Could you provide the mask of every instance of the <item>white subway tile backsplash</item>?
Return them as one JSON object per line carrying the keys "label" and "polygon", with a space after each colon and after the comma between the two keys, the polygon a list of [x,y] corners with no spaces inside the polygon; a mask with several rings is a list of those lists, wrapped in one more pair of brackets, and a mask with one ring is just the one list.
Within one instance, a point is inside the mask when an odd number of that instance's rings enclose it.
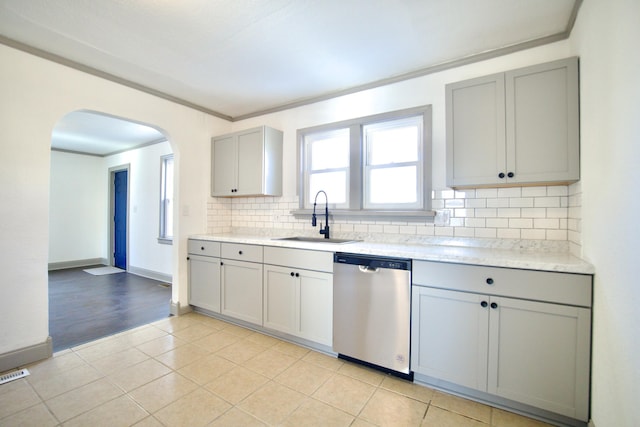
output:
{"label": "white subway tile backsplash", "polygon": [[514,198],[521,197],[522,191],[523,190],[519,187],[514,187],[510,188],[502,188],[498,189],[498,197],[501,198]]}
{"label": "white subway tile backsplash", "polygon": [[556,208],[561,206],[560,201],[560,197],[536,197],[534,200],[534,207]]}
{"label": "white subway tile backsplash", "polygon": [[566,196],[569,194],[567,186],[549,186],[551,187],[547,187],[547,196]]}
{"label": "white subway tile backsplash", "polygon": [[465,203],[464,199],[447,199],[449,200],[445,200],[445,208],[463,208],[465,204]]}
{"label": "white subway tile backsplash", "polygon": [[488,218],[486,221],[486,227],[491,228],[508,228],[508,226],[509,220],[504,218],[500,219],[496,218]]}
{"label": "white subway tile backsplash", "polygon": [[497,209],[493,208],[483,208],[479,209],[475,209],[475,217],[482,218],[480,217],[491,218],[495,218],[497,215]]}
{"label": "white subway tile backsplash", "polygon": [[497,230],[497,237],[501,239],[520,239],[521,237],[520,229],[519,229],[502,228]]}
{"label": "white subway tile backsplash", "polygon": [[487,207],[487,199],[479,199],[475,198],[477,199],[466,199],[465,202],[465,207],[468,208],[483,208]]}
{"label": "white subway tile backsplash", "polygon": [[522,197],[542,197],[547,195],[547,187],[523,187],[522,190]]}
{"label": "white subway tile backsplash", "polygon": [[[581,216],[582,194],[580,182],[569,186],[490,188],[463,190],[442,189],[433,191],[432,210],[449,209],[451,216],[447,224],[435,225],[431,218],[417,221],[363,220],[338,219],[332,221],[334,235],[342,233],[347,234],[373,235],[382,240],[412,237],[452,237],[457,238],[544,240],[551,242],[566,241],[568,249],[577,256],[581,250]],[[308,219],[296,219],[291,213],[299,208],[298,196],[282,197],[210,198],[207,203],[207,233],[228,233],[236,229],[257,229],[261,233],[277,230],[302,232],[310,234],[313,230]]]}
{"label": "white subway tile backsplash", "polygon": [[522,208],[521,211],[521,217],[536,218],[545,218],[547,214],[547,210],[544,208]]}
{"label": "white subway tile backsplash", "polygon": [[560,220],[557,218],[541,218],[537,219],[534,219],[534,228],[539,229],[559,229],[560,227]]}
{"label": "white subway tile backsplash", "polygon": [[498,193],[498,190],[494,188],[489,188],[485,189],[477,189],[476,192],[476,198],[496,198]]}
{"label": "white subway tile backsplash", "polygon": [[532,219],[524,218],[510,218],[509,221],[509,228],[514,229],[528,229],[533,228],[533,221]]}
{"label": "white subway tile backsplash", "polygon": [[489,198],[491,199],[486,199],[486,204],[488,208],[502,208],[509,207],[509,203],[510,203],[508,198]]}
{"label": "white subway tile backsplash", "polygon": [[514,198],[508,199],[509,203],[508,207],[521,208],[532,208],[534,205],[534,198],[529,197],[527,198],[517,197],[519,198]]}
{"label": "white subway tile backsplash", "polygon": [[517,218],[521,217],[521,209],[519,208],[499,208],[497,211],[497,216],[503,218]]}
{"label": "white subway tile backsplash", "polygon": [[546,238],[546,232],[545,230],[533,229],[525,229],[521,230],[521,239],[536,240],[545,240]]}

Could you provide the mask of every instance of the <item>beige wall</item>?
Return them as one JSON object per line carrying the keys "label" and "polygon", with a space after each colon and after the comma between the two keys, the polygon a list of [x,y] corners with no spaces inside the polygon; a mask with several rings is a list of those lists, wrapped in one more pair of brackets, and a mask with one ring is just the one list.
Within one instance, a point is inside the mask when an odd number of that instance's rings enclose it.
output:
{"label": "beige wall", "polygon": [[619,426],[636,426],[640,421],[640,281],[638,277],[638,255],[640,251],[640,234],[638,226],[640,170],[640,56],[637,51],[640,38],[640,3],[636,0],[588,0],[583,3],[571,38],[572,50],[580,56],[581,94],[582,229],[583,254],[596,268],[594,294],[593,327],[592,417],[596,427]]}
{"label": "beige wall", "polygon": [[0,148],[4,165],[0,169],[0,274],[0,299],[3,303],[0,332],[0,355],[44,342],[48,335],[48,301],[47,286],[50,155],[51,132],[59,119],[69,112],[84,109],[105,113],[152,125],[160,129],[168,136],[176,157],[177,193],[174,214],[178,220],[172,258],[174,283],[173,302],[187,301],[186,240],[188,235],[203,232],[206,228],[206,202],[209,191],[209,156],[211,135],[229,131],[231,125],[227,122],[182,106],[71,69],[4,46],[0,45]]}
{"label": "beige wall", "polygon": [[[177,244],[174,248],[174,301],[186,301],[185,241],[188,234],[201,233],[207,228],[206,216],[209,187],[209,138],[213,135],[265,124],[284,130],[285,140],[284,171],[285,197],[295,197],[295,133],[298,128],[426,104],[434,104],[433,121],[434,188],[444,188],[444,83],[573,55],[581,57],[581,145],[582,253],[595,267],[592,403],[592,418],[597,427],[634,425],[640,417],[640,331],[640,288],[636,266],[640,245],[638,226],[640,171],[636,164],[640,156],[640,57],[638,53],[640,4],[635,0],[588,0],[583,2],[571,40],[425,77],[231,124],[194,111],[66,68],[0,45],[0,142],[4,161],[0,173],[0,255],[0,298],[3,302],[0,353],[42,342],[48,334],[47,277],[49,148],[51,131],[59,118],[70,111],[87,108],[159,126],[169,135],[176,155],[178,173],[176,211],[179,222]],[[222,204],[223,227],[231,224],[230,200]]]}

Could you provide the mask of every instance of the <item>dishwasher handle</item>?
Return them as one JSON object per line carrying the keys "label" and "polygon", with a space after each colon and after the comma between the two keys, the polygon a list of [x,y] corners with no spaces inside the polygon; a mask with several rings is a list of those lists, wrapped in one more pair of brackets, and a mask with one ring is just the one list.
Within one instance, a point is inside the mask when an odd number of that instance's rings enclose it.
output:
{"label": "dishwasher handle", "polygon": [[379,268],[365,265],[359,265],[358,267],[360,272],[367,274],[371,274],[376,273],[379,271]]}

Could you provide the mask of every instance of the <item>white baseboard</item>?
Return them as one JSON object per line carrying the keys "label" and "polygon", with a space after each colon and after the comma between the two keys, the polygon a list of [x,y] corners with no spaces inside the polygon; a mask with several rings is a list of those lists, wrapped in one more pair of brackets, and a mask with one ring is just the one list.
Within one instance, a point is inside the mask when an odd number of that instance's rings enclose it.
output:
{"label": "white baseboard", "polygon": [[65,269],[84,267],[92,266],[97,265],[108,265],[108,260],[105,258],[93,258],[91,259],[75,260],[69,261],[49,263],[48,268],[49,271]]}
{"label": "white baseboard", "polygon": [[174,316],[178,316],[186,314],[194,310],[193,309],[190,305],[187,304],[186,306],[181,306],[179,302],[175,303],[172,300],[170,303],[170,314]]}
{"label": "white baseboard", "polygon": [[52,338],[47,336],[47,339],[42,343],[0,354],[0,372],[2,372],[20,367],[23,367],[34,362],[52,357],[53,351]]}
{"label": "white baseboard", "polygon": [[129,265],[127,272],[133,274],[144,277],[163,282],[170,284],[172,283],[172,275],[167,274],[153,271],[138,267]]}

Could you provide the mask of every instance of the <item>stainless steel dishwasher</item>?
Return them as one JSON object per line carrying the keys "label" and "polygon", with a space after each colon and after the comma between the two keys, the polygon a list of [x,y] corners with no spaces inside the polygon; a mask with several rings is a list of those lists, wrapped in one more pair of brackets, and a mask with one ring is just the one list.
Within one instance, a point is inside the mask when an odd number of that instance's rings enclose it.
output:
{"label": "stainless steel dishwasher", "polygon": [[342,358],[376,366],[396,375],[410,380],[413,376],[409,365],[410,347],[411,259],[381,257],[344,253],[334,253],[333,330],[333,349]]}

